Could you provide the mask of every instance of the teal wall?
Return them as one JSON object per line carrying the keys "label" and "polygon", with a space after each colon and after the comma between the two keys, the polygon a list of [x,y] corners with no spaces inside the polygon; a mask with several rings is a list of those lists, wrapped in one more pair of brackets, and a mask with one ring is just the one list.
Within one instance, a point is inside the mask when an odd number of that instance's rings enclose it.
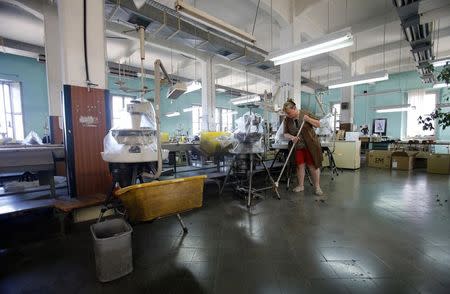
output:
{"label": "teal wall", "polygon": [[23,116],[24,118],[24,137],[32,130],[36,131],[41,136],[43,135],[45,123],[48,121],[48,106],[47,93],[46,72],[45,63],[39,63],[36,59],[1,53],[0,54],[0,79],[19,82],[21,83]]}
{"label": "teal wall", "polygon": [[[399,74],[391,74],[388,80],[371,84],[359,85],[354,87],[355,103],[354,122],[358,127],[363,124],[368,124],[371,131],[372,129],[372,123],[375,118],[387,118],[387,136],[394,138],[403,138],[406,134],[406,120],[407,122],[406,112],[380,113],[376,113],[374,108],[379,107],[393,105],[407,104],[407,91],[422,88],[429,88],[430,86],[422,83],[417,72],[407,72]],[[397,92],[368,96],[363,95],[364,91],[371,93],[397,91]]]}
{"label": "teal wall", "polygon": [[[413,71],[397,74],[391,74],[389,80],[371,84],[359,85],[354,87],[354,124],[358,127],[363,124],[368,124],[371,131],[373,119],[378,118],[387,118],[387,135],[393,138],[403,138],[406,134],[406,120],[407,122],[406,112],[380,113],[376,113],[374,108],[379,107],[393,105],[398,105],[407,103],[407,91],[415,89],[430,89],[431,85],[422,83],[417,72]],[[314,113],[320,113],[320,110],[315,100],[314,95],[302,92],[302,107]],[[334,89],[324,94],[323,99],[326,108],[332,103],[340,102],[342,95],[342,89]],[[440,140],[450,140],[450,129],[443,130],[439,129],[436,133],[436,138]],[[367,96],[363,95],[364,91],[370,93],[396,91],[395,93],[390,93]],[[442,89],[441,91],[436,91],[442,100],[444,95],[448,95],[448,89]]]}
{"label": "teal wall", "polygon": [[[310,94],[302,91],[301,96],[301,108],[311,112],[318,115],[321,115],[321,110],[317,102],[314,94]],[[325,113],[326,112],[330,111],[331,104],[338,103],[341,101],[342,93],[340,89],[332,89],[322,95],[322,100]]]}
{"label": "teal wall", "polygon": [[[398,74],[391,74],[389,80],[368,85],[359,85],[354,88],[355,100],[354,110],[355,108],[354,119],[355,125],[368,124],[371,129],[373,118],[387,118],[387,134],[392,137],[399,138],[405,133],[406,125],[406,113],[390,113],[376,114],[373,107],[403,104],[407,102],[407,90],[430,87],[421,82],[415,71]],[[45,64],[39,63],[35,59],[0,53],[0,79],[18,81],[22,84],[23,107],[25,135],[32,129],[42,136],[44,132],[43,128],[48,116],[48,108]],[[181,110],[194,104],[201,105],[201,90],[182,95],[177,100],[173,101],[166,99],[167,87],[163,87],[161,95],[161,129],[172,134],[180,127],[185,131],[192,132],[192,116],[190,112],[185,113]],[[239,108],[233,105],[228,101],[233,97],[220,93],[216,93],[216,106],[236,110],[240,113],[234,117],[238,117],[248,110],[244,108]],[[302,98],[301,107],[315,113],[321,113],[313,95],[302,92]],[[323,102],[329,111],[329,104],[340,102],[342,95],[342,89],[334,89],[323,95]],[[109,87],[111,94],[128,94],[121,91],[115,83],[117,77],[109,76]],[[450,140],[450,129],[443,130],[439,129],[436,133],[438,140]],[[400,90],[399,92],[373,96],[360,96],[366,89],[369,93],[396,90]],[[140,88],[140,79],[126,79],[126,83],[129,88]],[[449,89],[442,89],[438,92],[442,100],[450,95]],[[167,118],[164,113],[178,111],[182,114],[177,117]],[[147,86],[152,90],[154,82],[150,79],[146,79]],[[257,113],[262,114],[262,110],[258,108]]]}

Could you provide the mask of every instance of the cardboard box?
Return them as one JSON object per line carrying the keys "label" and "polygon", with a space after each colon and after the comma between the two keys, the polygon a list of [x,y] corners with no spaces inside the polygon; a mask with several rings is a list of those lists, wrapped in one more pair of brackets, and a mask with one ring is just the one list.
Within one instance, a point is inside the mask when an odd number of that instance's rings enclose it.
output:
{"label": "cardboard box", "polygon": [[430,155],[430,153],[426,151],[418,151],[416,155],[416,159],[420,158],[423,159],[428,159]]}
{"label": "cardboard box", "polygon": [[392,151],[382,150],[371,150],[368,155],[368,161],[367,159],[368,165],[369,167],[373,167],[380,168],[390,169],[391,165]]}
{"label": "cardboard box", "polygon": [[430,155],[430,153],[425,151],[419,151],[416,156],[414,167],[414,168],[419,169],[426,169],[427,167],[427,162]]}
{"label": "cardboard box", "polygon": [[450,174],[450,155],[448,154],[430,154],[427,164],[427,173],[446,174]]}
{"label": "cardboard box", "polygon": [[418,152],[410,151],[394,151],[392,154],[392,166],[391,164],[392,169],[397,170],[407,170],[405,171],[412,170],[414,167],[415,157],[417,153]]}

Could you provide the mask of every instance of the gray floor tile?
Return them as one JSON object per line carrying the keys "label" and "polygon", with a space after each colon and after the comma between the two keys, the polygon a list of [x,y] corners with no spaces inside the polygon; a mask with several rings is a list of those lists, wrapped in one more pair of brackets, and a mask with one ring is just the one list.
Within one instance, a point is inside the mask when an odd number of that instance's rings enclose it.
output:
{"label": "gray floor tile", "polygon": [[[134,271],[127,276],[109,283],[99,283],[96,278],[94,253],[88,224],[77,226],[64,238],[45,238],[29,241],[8,250],[0,250],[0,263],[9,265],[0,269],[0,293],[31,292],[66,293],[293,293],[445,293],[450,286],[450,236],[447,231],[450,226],[450,211],[448,206],[439,206],[436,201],[436,193],[448,198],[449,177],[416,171],[409,173],[393,173],[389,171],[363,168],[354,172],[345,171],[332,182],[326,172],[322,177],[323,188],[330,197],[324,205],[315,203],[309,186],[303,196],[280,189],[282,200],[273,199],[269,193],[249,211],[244,202],[229,190],[219,197],[216,186],[206,185],[203,208],[186,213],[183,217],[190,233],[183,235],[175,216],[133,226],[133,251]],[[40,222],[44,225],[53,215],[45,215]],[[7,224],[2,220],[0,230]],[[26,217],[19,220],[26,223]]]}

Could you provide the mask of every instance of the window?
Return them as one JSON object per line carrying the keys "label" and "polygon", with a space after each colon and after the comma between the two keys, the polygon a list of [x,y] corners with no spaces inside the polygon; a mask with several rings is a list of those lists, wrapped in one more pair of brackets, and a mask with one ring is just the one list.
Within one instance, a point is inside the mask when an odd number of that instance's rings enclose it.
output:
{"label": "window", "polygon": [[222,131],[231,131],[233,127],[233,111],[230,109],[222,109]]}
{"label": "window", "polygon": [[215,111],[215,115],[216,131],[231,131],[233,126],[233,110],[224,108],[216,108]]}
{"label": "window", "polygon": [[[229,109],[223,108],[215,108],[215,131],[231,131],[233,126],[233,111]],[[201,130],[202,120],[202,106],[192,106],[192,126],[193,134],[195,135],[199,134]]]}
{"label": "window", "polygon": [[125,96],[121,96],[113,95],[112,98],[112,126],[114,127],[118,125],[121,115],[120,115],[122,111],[126,111],[126,105],[130,103],[134,98],[135,97]]}
{"label": "window", "polygon": [[408,110],[407,117],[407,137],[425,136],[434,135],[434,130],[423,130],[422,125],[418,125],[418,117],[421,116],[428,115],[434,111],[436,104],[436,94],[426,94],[424,90],[416,90],[408,92],[408,104],[415,107],[415,108]]}
{"label": "window", "polygon": [[202,107],[200,106],[192,106],[192,129],[193,135],[197,135],[201,132],[202,118]]}
{"label": "window", "polygon": [[336,129],[334,130],[339,130],[340,128],[340,119],[341,107],[341,103],[333,103],[332,106],[332,113],[334,114],[336,111]]}
{"label": "window", "polygon": [[20,84],[15,82],[0,82],[0,135],[5,136],[19,140],[24,139],[24,129],[22,109],[21,93],[20,88]]}

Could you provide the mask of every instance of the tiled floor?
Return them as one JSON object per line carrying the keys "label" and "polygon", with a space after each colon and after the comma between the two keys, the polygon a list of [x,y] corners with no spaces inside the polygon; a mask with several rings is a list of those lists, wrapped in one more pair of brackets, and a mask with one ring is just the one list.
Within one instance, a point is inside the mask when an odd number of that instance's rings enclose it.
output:
{"label": "tiled floor", "polygon": [[203,208],[184,215],[190,231],[183,237],[175,217],[134,226],[133,240],[134,270],[132,274],[115,281],[103,284],[96,281],[92,241],[87,226],[79,228],[64,239],[58,238],[33,243],[1,253],[0,293],[265,293],[450,293],[450,211],[448,202],[450,187],[450,176],[432,175],[422,172],[392,172],[384,170],[363,169],[355,172],[347,171],[332,182],[327,174],[322,176],[323,189],[329,196],[327,203],[315,203],[309,186],[304,194],[282,193],[282,200],[273,199],[269,191],[265,200],[257,202],[250,211],[230,190],[220,198],[216,185],[208,185],[205,192],[205,204]]}

